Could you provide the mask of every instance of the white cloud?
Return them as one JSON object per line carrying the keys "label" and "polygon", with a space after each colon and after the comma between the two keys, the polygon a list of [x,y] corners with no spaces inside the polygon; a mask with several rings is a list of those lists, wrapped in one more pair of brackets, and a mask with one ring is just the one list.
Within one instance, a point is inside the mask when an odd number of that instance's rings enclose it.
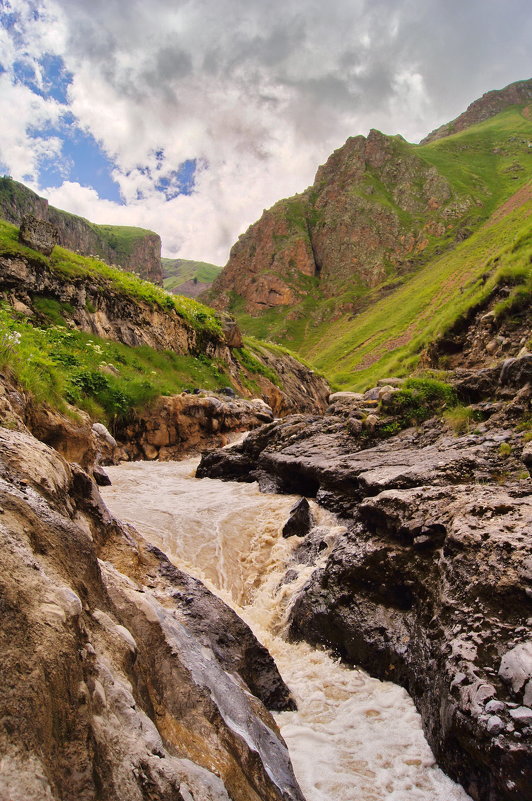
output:
{"label": "white cloud", "polygon": [[[305,188],[312,180],[317,166],[350,135],[367,132],[371,126],[415,140],[456,114],[483,91],[526,76],[526,43],[531,31],[526,1],[510,0],[502,6],[493,0],[473,0],[465,7],[454,0],[444,4],[436,0],[289,0],[150,0],[91,0],[40,0],[37,21],[24,0],[10,4],[21,13],[16,50],[33,63],[44,52],[59,53],[74,76],[69,93],[69,108],[81,128],[92,134],[115,164],[114,175],[127,206],[99,199],[95,192],[71,182],[46,192],[54,204],[93,219],[152,228],[161,233],[166,253],[223,263],[235,238],[275,200]],[[16,174],[35,173],[41,156],[38,147],[57,153],[59,142],[35,143],[28,135],[28,122],[56,118],[61,109],[40,99],[35,107],[30,90],[10,92],[6,78],[6,102],[17,108],[17,118],[0,137],[6,161]],[[197,159],[205,167],[198,173],[194,194],[166,201],[154,186],[187,159]],[[13,42],[9,40],[7,56],[14,59]],[[163,162],[155,156],[164,150]],[[498,59],[492,58],[496,42]]]}

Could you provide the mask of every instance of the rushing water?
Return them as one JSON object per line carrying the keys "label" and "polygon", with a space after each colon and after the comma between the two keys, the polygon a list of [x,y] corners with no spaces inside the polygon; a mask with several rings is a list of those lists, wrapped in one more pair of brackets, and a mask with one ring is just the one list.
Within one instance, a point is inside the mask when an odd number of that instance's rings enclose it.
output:
{"label": "rushing water", "polygon": [[[362,670],[345,668],[324,651],[316,650],[304,643],[290,644],[282,637],[291,601],[313,568],[290,563],[297,538],[283,539],[279,533],[295,498],[260,493],[256,485],[194,478],[197,459],[179,462],[157,463],[138,462],[107,468],[114,485],[103,489],[104,498],[115,515],[134,525],[177,564],[201,579],[239,613],[272,654],[284,679],[297,701],[298,711],[280,713],[275,716],[289,748],[297,778],[308,801],[466,801],[470,797],[439,770],[422,732],[420,718],[407,692],[396,685],[371,678]],[[332,515],[313,505],[314,517],[328,546],[319,558],[325,560],[341,530]],[[283,584],[287,563],[294,572],[294,580]]]}

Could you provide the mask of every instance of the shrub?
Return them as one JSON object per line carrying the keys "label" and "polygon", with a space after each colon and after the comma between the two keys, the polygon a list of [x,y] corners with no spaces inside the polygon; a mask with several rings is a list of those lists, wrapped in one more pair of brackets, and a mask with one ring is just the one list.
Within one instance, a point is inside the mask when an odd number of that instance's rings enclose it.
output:
{"label": "shrub", "polygon": [[401,389],[393,395],[389,402],[387,409],[390,413],[396,415],[403,427],[420,423],[441,411],[447,406],[455,405],[457,400],[455,391],[450,385],[432,378],[409,378]]}
{"label": "shrub", "polygon": [[445,419],[456,435],[463,434],[469,432],[472,424],[478,420],[478,417],[473,409],[468,406],[458,405],[445,411],[444,416]]}

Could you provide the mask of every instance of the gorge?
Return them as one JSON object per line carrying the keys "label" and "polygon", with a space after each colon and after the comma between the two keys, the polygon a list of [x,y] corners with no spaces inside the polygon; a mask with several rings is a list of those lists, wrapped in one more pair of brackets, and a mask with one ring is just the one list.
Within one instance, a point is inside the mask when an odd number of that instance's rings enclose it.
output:
{"label": "gorge", "polygon": [[[528,801],[532,784],[532,551],[531,547],[532,399],[530,124],[530,80],[487,95],[419,146],[377,132],[350,139],[319,169],[314,187],[273,207],[235,243],[229,262],[204,296],[213,307],[167,291],[120,266],[160,282],[160,246],[144,229],[114,230],[56,211],[6,178],[0,188],[0,429],[0,673],[0,800],[13,801]],[[54,221],[64,238],[47,252],[20,236],[18,225],[29,212]],[[139,242],[119,261],[112,254]]]}

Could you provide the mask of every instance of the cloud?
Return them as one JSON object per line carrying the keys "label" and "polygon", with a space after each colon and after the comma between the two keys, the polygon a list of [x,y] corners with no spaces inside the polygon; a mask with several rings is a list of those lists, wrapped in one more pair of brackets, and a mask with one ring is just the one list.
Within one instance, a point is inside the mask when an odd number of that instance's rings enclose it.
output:
{"label": "cloud", "polygon": [[[528,3],[521,0],[471,0],[467,3],[447,0],[319,0],[150,0],[40,0],[33,4],[19,0],[10,4],[18,16],[16,36],[8,30],[9,58],[23,57],[34,65],[45,52],[60,55],[73,78],[68,88],[68,108],[77,126],[93,136],[114,166],[112,174],[127,205],[101,200],[97,194],[71,181],[48,192],[54,203],[96,220],[151,227],[161,233],[166,253],[223,263],[235,238],[278,198],[303,190],[313,179],[317,166],[350,135],[367,132],[372,126],[416,141],[433,127],[455,116],[484,91],[528,76],[531,26]],[[36,144],[30,133],[34,116],[42,126],[59,118],[64,109],[49,100],[34,101],[28,87],[14,86],[12,73],[5,78],[17,92],[6,93],[20,115],[11,132],[0,135],[5,162],[19,174],[37,175],[42,149],[49,149],[45,156],[60,158],[60,142],[49,139]],[[194,159],[198,165],[193,193],[169,199],[158,188],[173,180],[182,163]]]}

